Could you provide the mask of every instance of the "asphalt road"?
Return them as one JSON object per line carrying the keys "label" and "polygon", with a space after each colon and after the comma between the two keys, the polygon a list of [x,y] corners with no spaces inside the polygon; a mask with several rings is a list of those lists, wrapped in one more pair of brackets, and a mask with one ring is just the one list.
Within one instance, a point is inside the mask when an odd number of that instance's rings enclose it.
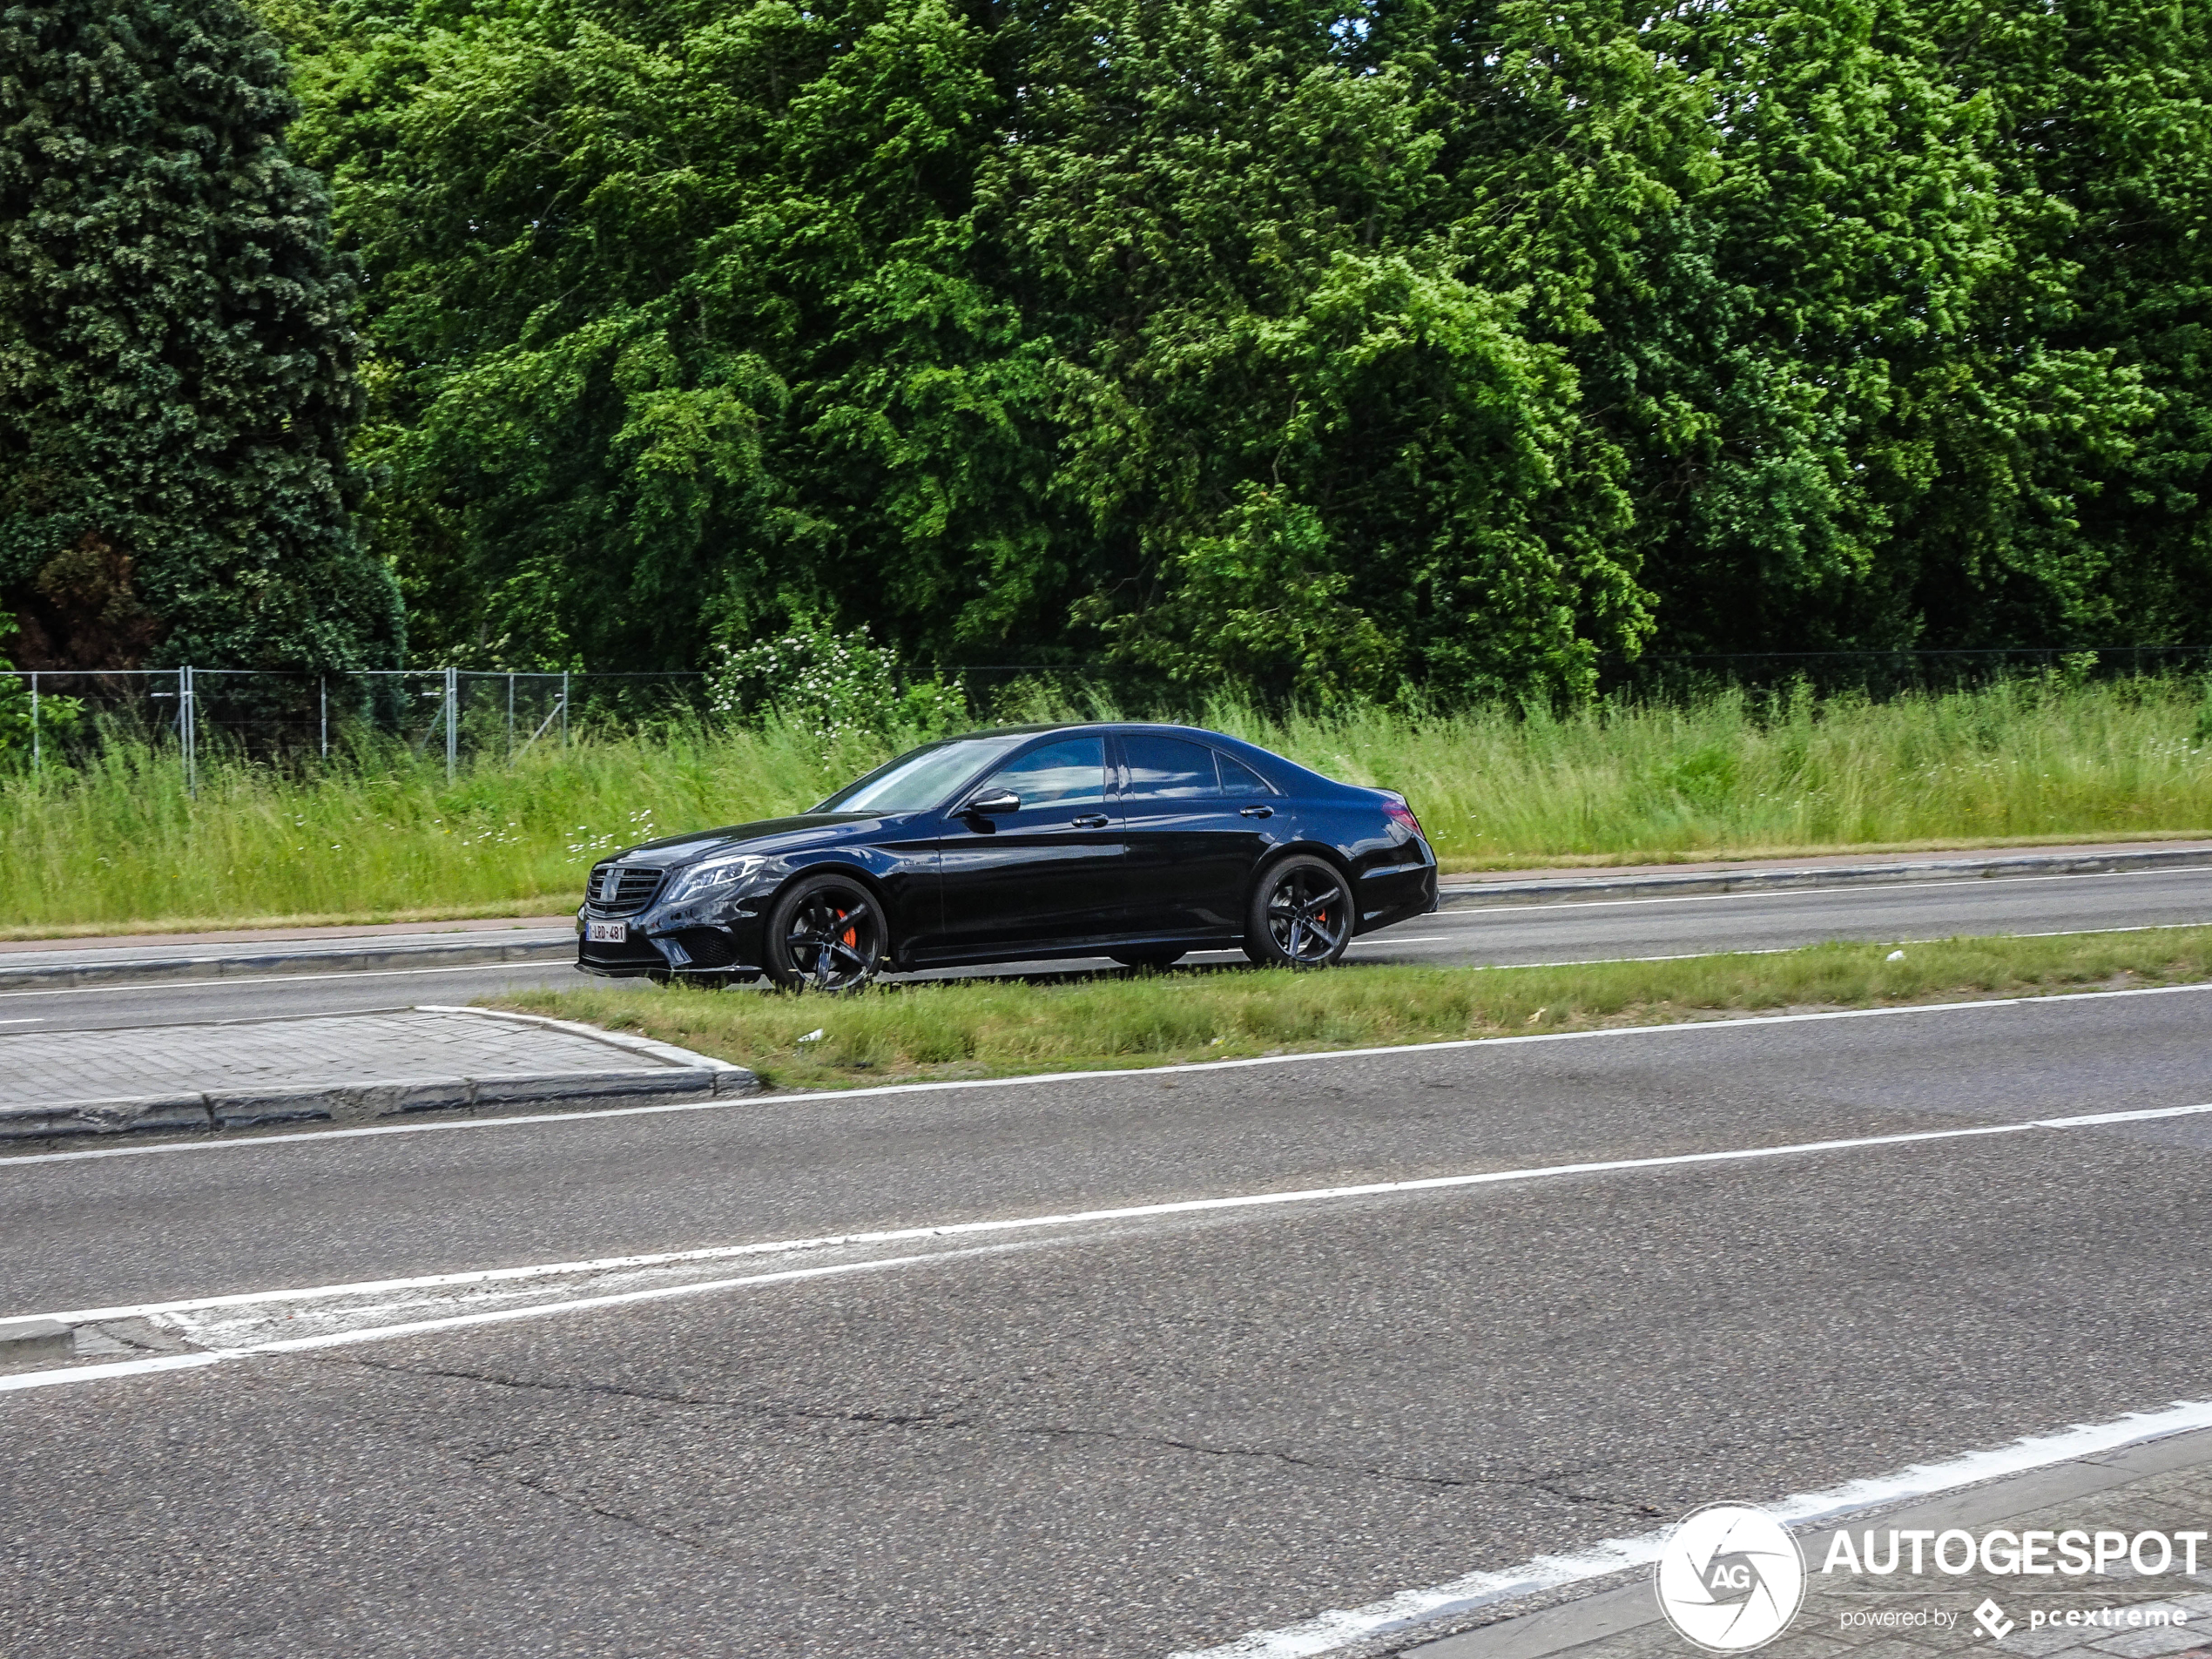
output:
{"label": "asphalt road", "polygon": [[[2198,869],[1904,883],[1890,886],[1444,910],[1355,941],[1352,961],[1511,964],[1784,948],[1830,940],[1905,941],[1966,934],[2043,933],[2212,922],[2212,865]],[[482,966],[0,993],[0,1031],[32,1027],[63,1029],[369,1010],[430,1002],[461,1003],[513,988],[593,983],[652,994],[641,981],[590,981],[566,966]],[[968,973],[1089,974],[1122,971],[1100,958]],[[1235,950],[1193,956],[1192,961],[1242,962]]]}
{"label": "asphalt road", "polygon": [[[796,1267],[805,1277],[0,1395],[0,1652],[47,1654],[1170,1655],[1581,1542],[1642,1531],[1704,1501],[1776,1497],[2205,1393],[2212,1366],[2212,1264],[2197,1246],[2212,1176],[2212,1116],[1960,1136],[1959,1130],[2212,1103],[2211,988],[1662,1029],[1004,1085],[887,1091],[616,1118],[489,1123],[0,1161],[0,1310],[22,1313],[1173,1203],[1381,1182],[1935,1134],[1909,1140],[1249,1207],[1218,1207],[775,1254],[716,1272]],[[331,1317],[374,1324],[434,1305],[386,1288]],[[314,1300],[260,1310],[266,1331],[314,1327]]]}

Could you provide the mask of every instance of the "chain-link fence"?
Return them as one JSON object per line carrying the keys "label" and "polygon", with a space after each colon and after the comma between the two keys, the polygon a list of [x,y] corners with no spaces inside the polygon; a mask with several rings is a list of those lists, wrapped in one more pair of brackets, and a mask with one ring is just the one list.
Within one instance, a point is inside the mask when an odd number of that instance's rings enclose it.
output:
{"label": "chain-link fence", "polygon": [[346,758],[372,747],[401,745],[418,757],[442,757],[449,778],[464,758],[513,759],[543,745],[565,746],[585,724],[633,725],[652,718],[699,712],[705,677],[677,673],[618,674],[469,671],[450,668],[338,673],[183,668],[158,670],[6,671],[26,692],[19,718],[22,761],[34,770],[79,759],[118,739],[173,753],[194,791],[203,761],[219,750],[266,760]]}
{"label": "chain-link fence", "polygon": [[1817,696],[1859,693],[1878,701],[1906,694],[1970,691],[2009,679],[2052,677],[2072,681],[2102,681],[2144,676],[2203,672],[2212,666],[2212,647],[2175,645],[2071,649],[2060,647],[1649,655],[1634,659],[1607,658],[1600,661],[1599,686],[1603,693],[1642,697],[1695,697],[1722,690],[1779,691],[1802,685]]}
{"label": "chain-link fence", "polygon": [[[280,762],[361,759],[398,745],[456,774],[462,760],[509,762],[590,729],[636,730],[660,720],[706,716],[708,677],[697,672],[536,672],[433,668],[353,673],[183,668],[153,670],[1,671],[29,692],[0,733],[0,759],[36,769],[75,760],[118,739],[173,753],[194,790],[202,764],[218,752]],[[1880,699],[1911,692],[1962,691],[2031,675],[2080,681],[2212,671],[2212,646],[2128,646],[2087,651],[2031,649],[1657,655],[1600,663],[1600,691],[1634,698],[1694,698],[1727,690],[1775,691],[1803,685],[1817,696],[1854,692]],[[1162,716],[1194,712],[1204,694],[1126,664],[968,664],[943,670],[980,720],[1033,718],[1042,710]]]}

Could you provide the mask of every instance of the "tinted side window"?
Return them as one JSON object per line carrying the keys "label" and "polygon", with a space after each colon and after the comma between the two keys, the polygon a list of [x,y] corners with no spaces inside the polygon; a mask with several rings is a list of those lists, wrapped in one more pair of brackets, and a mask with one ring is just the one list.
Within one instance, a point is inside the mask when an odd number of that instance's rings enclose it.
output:
{"label": "tinted side window", "polygon": [[1104,797],[1104,745],[1103,738],[1092,737],[1056,741],[1022,757],[992,775],[982,788],[1009,790],[1019,797],[1023,809],[1103,803]]}
{"label": "tinted side window", "polygon": [[1271,795],[1277,792],[1251,769],[1237,760],[1216,752],[1223,793],[1231,796]]}
{"label": "tinted side window", "polygon": [[1128,772],[1128,798],[1156,799],[1214,799],[1218,792],[1211,751],[1199,745],[1158,736],[1135,734],[1123,737],[1122,743]]}

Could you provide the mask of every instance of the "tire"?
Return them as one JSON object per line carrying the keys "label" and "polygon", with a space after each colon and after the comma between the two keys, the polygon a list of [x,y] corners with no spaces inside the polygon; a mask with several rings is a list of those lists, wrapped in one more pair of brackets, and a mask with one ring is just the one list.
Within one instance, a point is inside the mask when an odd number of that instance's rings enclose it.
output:
{"label": "tire", "polygon": [[1128,968],[1161,970],[1170,967],[1188,954],[1185,949],[1157,949],[1109,952],[1110,959]]}
{"label": "tire", "polygon": [[1333,965],[1351,942],[1355,913],[1347,881],[1334,866],[1319,857],[1300,854],[1285,858],[1264,872],[1248,907],[1244,949],[1258,966],[1312,968]]}
{"label": "tire", "polygon": [[862,989],[873,980],[888,954],[890,941],[880,904],[872,891],[853,878],[826,873],[804,879],[787,890],[770,913],[765,939],[765,968],[771,981],[782,988],[841,994]]}

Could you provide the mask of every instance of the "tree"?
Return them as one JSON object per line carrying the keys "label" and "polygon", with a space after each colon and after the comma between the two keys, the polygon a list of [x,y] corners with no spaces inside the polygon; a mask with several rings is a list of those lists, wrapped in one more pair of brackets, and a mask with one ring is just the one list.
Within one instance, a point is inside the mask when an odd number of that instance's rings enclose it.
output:
{"label": "tree", "polygon": [[990,284],[968,198],[974,154],[1000,118],[1001,95],[980,64],[985,38],[936,0],[867,0],[804,12],[775,1],[735,10],[671,0],[614,7],[552,1],[540,7],[427,7],[422,23],[337,48],[311,66],[313,156],[326,159],[342,197],[341,230],[374,279],[379,410],[366,439],[409,502],[399,552],[403,575],[422,571],[432,631],[478,661],[696,664],[718,636],[743,639],[817,611],[865,622],[914,657],[1059,627],[1066,597],[1036,570],[1049,560],[1042,504],[1053,389],[1019,318]]}
{"label": "tree", "polygon": [[1562,349],[1532,337],[1526,273],[1497,274],[1473,260],[1460,222],[1471,208],[1447,158],[1469,102],[1413,24],[1368,8],[1337,18],[1229,0],[1089,0],[1047,21],[1028,63],[1022,139],[993,161],[995,223],[1070,363],[1074,394],[1059,487],[1076,499],[1093,536],[1096,594],[1080,611],[1136,660],[1270,692],[1321,697],[1422,683],[1446,695],[1588,691],[1601,651],[1635,650],[1649,627],[1613,447],[1579,417],[1579,379]]}
{"label": "tree", "polygon": [[216,666],[348,669],[396,664],[404,632],[395,583],[357,540],[343,443],[360,408],[348,314],[356,285],[329,246],[327,199],[318,179],[287,158],[282,136],[295,111],[277,46],[238,0],[29,0],[0,12],[0,602],[24,618],[17,654],[33,666],[123,666],[144,658]]}
{"label": "tree", "polygon": [[2002,399],[1979,471],[1992,478],[1981,517],[1951,537],[1952,590],[1979,596],[1976,642],[2202,644],[2212,639],[2212,12],[2156,0],[2059,0],[2027,9],[1939,4],[1935,21],[1959,81],[1990,107],[1994,179],[2019,254],[2020,275],[1980,324],[2009,354]]}
{"label": "tree", "polygon": [[302,51],[303,153],[333,177],[341,234],[368,271],[374,520],[435,648],[504,665],[689,666],[808,617],[939,664],[1118,656],[1174,682],[1298,696],[1588,694],[1607,655],[2201,640],[2212,627],[2212,361],[2202,319],[2212,288],[2212,11],[2158,0],[2055,0],[2013,15],[1954,0],[260,0]]}

